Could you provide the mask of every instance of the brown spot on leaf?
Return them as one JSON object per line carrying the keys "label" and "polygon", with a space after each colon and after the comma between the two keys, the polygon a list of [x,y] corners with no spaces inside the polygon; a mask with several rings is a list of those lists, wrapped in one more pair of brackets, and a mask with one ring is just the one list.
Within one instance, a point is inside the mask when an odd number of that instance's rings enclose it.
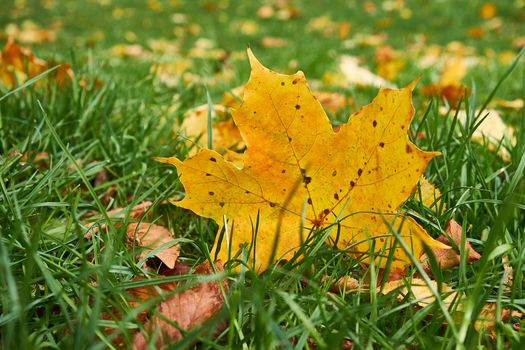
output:
{"label": "brown spot on leaf", "polygon": [[334,198],[335,200],[339,200],[339,195],[336,193],[334,193]]}
{"label": "brown spot on leaf", "polygon": [[363,171],[360,167],[357,172],[358,176],[361,176]]}
{"label": "brown spot on leaf", "polygon": [[217,161],[216,158],[212,157],[211,156],[209,160],[213,162],[216,162]]}
{"label": "brown spot on leaf", "polygon": [[337,174],[337,170],[335,170],[332,172],[332,176],[336,176]]}
{"label": "brown spot on leaf", "polygon": [[299,105],[295,105],[295,109],[298,110],[302,107]]}
{"label": "brown spot on leaf", "polygon": [[225,203],[224,202],[220,202],[219,205],[222,207],[224,207]]}
{"label": "brown spot on leaf", "polygon": [[384,142],[380,142],[379,145],[379,146],[383,148],[385,145],[385,143]]}
{"label": "brown spot on leaf", "polygon": [[377,126],[377,122],[375,119],[372,124],[374,128],[375,127]]}
{"label": "brown spot on leaf", "polygon": [[214,195],[214,192],[213,191],[209,191],[209,195],[212,196]]}

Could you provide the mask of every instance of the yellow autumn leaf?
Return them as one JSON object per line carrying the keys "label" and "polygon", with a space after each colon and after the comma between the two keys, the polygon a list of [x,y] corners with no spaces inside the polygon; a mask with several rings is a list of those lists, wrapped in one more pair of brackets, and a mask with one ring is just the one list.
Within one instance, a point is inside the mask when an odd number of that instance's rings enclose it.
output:
{"label": "yellow autumn leaf", "polygon": [[[218,234],[213,254],[218,252],[218,259],[226,261],[237,253],[242,245],[252,243],[251,261],[258,271],[264,270],[275,259],[291,257],[311,230],[324,229],[337,222],[340,228],[338,237],[339,247],[350,247],[352,254],[368,254],[371,249],[386,256],[396,242],[391,229],[396,230],[416,257],[421,256],[423,244],[443,248],[447,246],[431,238],[418,223],[398,210],[414,189],[427,164],[438,153],[421,151],[409,139],[407,133],[414,110],[410,99],[415,82],[402,89],[382,89],[372,102],[351,116],[348,123],[335,132],[319,102],[313,96],[301,71],[293,75],[278,74],[261,65],[249,49],[251,75],[244,92],[243,104],[232,114],[247,147],[244,156],[244,165],[241,169],[226,161],[215,151],[205,149],[183,161],[174,157],[157,159],[176,166],[186,193],[185,199],[174,204],[191,210],[201,216],[214,219],[219,225],[219,233],[223,228],[224,217],[228,218],[228,226],[220,247]],[[393,266],[402,268],[411,262],[404,250],[396,245]],[[388,260],[384,256],[375,262],[382,266]],[[334,239],[338,230],[334,229],[330,232]]]}

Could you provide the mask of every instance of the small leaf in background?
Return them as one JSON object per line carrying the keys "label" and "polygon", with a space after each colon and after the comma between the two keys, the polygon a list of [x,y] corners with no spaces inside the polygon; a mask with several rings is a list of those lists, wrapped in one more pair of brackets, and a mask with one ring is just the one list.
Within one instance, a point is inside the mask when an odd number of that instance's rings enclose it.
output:
{"label": "small leaf in background", "polygon": [[496,14],[497,10],[495,5],[492,3],[491,3],[487,2],[489,3],[484,3],[481,7],[479,11],[479,15],[481,18],[486,20],[489,19],[493,18]]}
{"label": "small leaf in background", "polygon": [[[142,332],[137,333],[134,338],[133,345],[133,349],[148,349],[149,337],[157,337],[154,342],[156,349],[182,339],[182,331],[186,331],[202,324],[216,315],[224,303],[223,290],[227,290],[228,286],[225,279],[219,282],[215,281],[202,283],[192,288],[176,294],[161,302],[158,308],[158,314],[154,313],[144,325],[147,336]],[[207,261],[196,268],[195,273],[210,275],[214,273],[214,270]],[[215,270],[219,273],[223,271],[221,262],[215,262]]]}
{"label": "small leaf in background", "polygon": [[463,56],[457,54],[446,58],[439,80],[436,84],[423,87],[422,91],[424,95],[432,97],[440,97],[446,100],[452,107],[456,107],[462,99],[470,93],[466,87],[461,82],[467,72],[467,65]]}
{"label": "small leaf in background", "polygon": [[[230,221],[229,231],[236,234],[215,244],[214,251],[222,261],[227,261],[229,249],[234,256],[243,243],[255,244],[257,248],[252,261],[256,270],[262,271],[275,259],[291,257],[304,239],[301,235],[301,226],[307,231],[328,228],[341,217],[339,245],[353,245],[352,255],[367,255],[370,248],[369,239],[377,239],[374,250],[382,256],[394,247],[395,239],[390,232],[393,226],[408,243],[414,255],[421,256],[423,243],[435,248],[448,248],[445,244],[432,239],[418,223],[397,210],[414,189],[427,164],[438,153],[421,151],[408,138],[407,132],[413,113],[411,98],[414,83],[400,90],[381,89],[373,102],[352,115],[348,124],[342,126],[335,133],[320,104],[311,93],[302,72],[292,75],[277,74],[262,66],[249,49],[252,72],[244,91],[243,104],[232,114],[247,146],[244,156],[244,167],[240,169],[225,160],[216,152],[205,149],[184,161],[174,158],[158,158],[159,161],[176,166],[187,196],[175,204],[216,221],[221,232],[225,215]],[[401,268],[411,263],[403,248],[396,248],[392,267]],[[253,224],[259,220],[257,242],[252,242]],[[385,257],[377,259],[378,264],[386,264]]]}
{"label": "small leaf in background", "polygon": [[377,66],[377,74],[381,77],[389,81],[394,81],[402,70],[406,64],[406,60],[402,56],[401,52],[395,50],[390,46],[384,45],[377,48],[375,52],[374,56]]}

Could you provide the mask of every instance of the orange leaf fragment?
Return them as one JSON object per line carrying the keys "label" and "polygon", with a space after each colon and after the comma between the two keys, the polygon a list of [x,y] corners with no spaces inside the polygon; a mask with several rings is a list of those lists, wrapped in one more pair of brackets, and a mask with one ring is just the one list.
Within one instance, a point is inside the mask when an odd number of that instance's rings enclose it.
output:
{"label": "orange leaf fragment", "polygon": [[[439,265],[443,270],[459,265],[461,260],[460,254],[453,249],[447,249],[433,248],[432,250]],[[455,220],[450,220],[446,226],[445,231],[458,248],[461,244],[463,229]],[[480,254],[475,251],[467,240],[465,240],[465,244],[463,250],[459,249],[460,252],[463,251],[467,254],[467,262],[470,263],[480,259]],[[420,260],[423,261],[423,267],[427,273],[431,272],[427,256],[424,254]],[[445,244],[450,245],[450,241],[448,237],[444,235],[440,235],[437,240]]]}
{"label": "orange leaf fragment", "polygon": [[[321,104],[314,97],[302,72],[291,75],[279,74],[266,69],[248,49],[252,72],[244,92],[243,104],[233,112],[233,118],[241,133],[247,147],[244,153],[244,166],[240,168],[225,160],[215,151],[204,149],[184,161],[174,158],[158,158],[159,161],[176,166],[187,196],[175,204],[217,221],[221,233],[225,216],[229,220],[224,239],[219,243],[219,234],[212,255],[218,252],[218,258],[224,261],[235,255],[244,244],[254,243],[255,251],[249,254],[256,270],[263,270],[276,259],[291,257],[311,230],[328,229],[336,222],[340,225],[339,246],[351,247],[351,254],[368,256],[370,249],[375,250],[377,263],[382,267],[390,250],[395,249],[392,267],[401,268],[411,263],[404,249],[395,246],[396,239],[391,231],[396,230],[415,256],[421,256],[424,244],[437,248],[448,248],[445,244],[431,238],[417,222],[398,210],[414,189],[428,162],[439,153],[422,151],[409,140],[407,132],[414,112],[411,99],[415,82],[402,89],[380,89],[377,97],[368,105],[350,116],[349,122],[334,132]],[[252,242],[257,221],[258,225],[256,241]],[[334,240],[337,230],[332,230]]]}
{"label": "orange leaf fragment", "polygon": [[[215,281],[202,283],[192,288],[177,294],[167,299],[160,304],[158,308],[159,315],[154,314],[145,325],[145,329],[148,335],[161,334],[154,344],[159,348],[167,344],[172,343],[182,338],[182,334],[180,330],[188,330],[201,324],[210,319],[219,311],[222,306],[224,301],[223,290],[227,290],[227,283],[225,279],[220,282]],[[148,341],[143,333],[136,333],[134,340],[133,349],[144,349],[148,348]],[[213,274],[213,269],[207,261],[197,267],[195,272],[198,274]],[[223,270],[220,262],[214,263],[216,272],[222,272]],[[173,326],[174,322],[178,327]]]}
{"label": "orange leaf fragment", "polygon": [[139,246],[147,248],[140,254],[141,258],[145,257],[151,252],[155,250],[154,255],[158,257],[163,263],[171,269],[173,269],[179,255],[180,250],[180,246],[178,243],[174,242],[168,229],[159,225],[147,223],[130,223],[126,228],[126,234],[129,241],[134,241]]}

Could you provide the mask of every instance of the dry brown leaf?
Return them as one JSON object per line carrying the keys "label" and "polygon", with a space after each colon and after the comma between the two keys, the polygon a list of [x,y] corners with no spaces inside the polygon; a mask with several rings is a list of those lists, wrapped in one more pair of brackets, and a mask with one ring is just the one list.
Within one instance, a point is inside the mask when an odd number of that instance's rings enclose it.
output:
{"label": "dry brown leaf", "polygon": [[[60,66],[49,76],[54,79],[61,88],[68,82],[72,80],[73,76],[73,72],[69,64],[55,63],[49,63],[33,55],[30,49],[18,45],[12,37],[9,37],[1,53],[0,60],[0,85],[4,85],[8,88],[12,88],[23,83],[32,78],[55,66]],[[40,86],[40,81],[35,84]]]}
{"label": "dry brown leaf", "polygon": [[[144,201],[130,208],[116,208],[107,212],[107,216],[111,219],[122,219],[126,217],[133,219],[140,219],[144,214],[152,205],[152,201]],[[92,217],[88,219],[88,223],[83,225],[88,229],[84,236],[85,239],[90,239],[93,234],[97,234],[99,231],[99,227],[105,231],[107,223],[103,223],[99,226],[96,221],[100,219],[100,215],[97,215],[97,218]]]}
{"label": "dry brown leaf", "polygon": [[[461,260],[460,254],[453,249],[447,249],[431,248],[439,266],[444,270],[459,265]],[[461,244],[462,234],[462,228],[455,220],[450,220],[445,229],[446,235],[440,235],[436,240],[451,246],[449,236],[458,248]],[[475,251],[471,246],[469,242],[465,239],[465,245],[463,250],[459,249],[459,252],[464,251],[467,255],[466,261],[469,263],[480,259],[480,254]],[[430,264],[425,253],[420,259],[422,262],[422,266],[427,273],[431,273]]]}
{"label": "dry brown leaf", "polygon": [[[188,330],[197,326],[212,318],[220,309],[223,305],[224,299],[222,291],[227,289],[227,281],[222,279],[221,283],[217,282],[206,282],[168,298],[159,305],[158,310],[161,316],[153,315],[146,323],[144,328],[148,335],[155,335],[157,332],[161,334],[154,344],[158,348],[181,339],[183,333],[178,329]],[[148,341],[143,333],[137,333],[134,338],[133,349],[138,350],[148,348]],[[214,270],[207,261],[197,267],[195,271],[198,274],[213,274]],[[218,261],[214,263],[216,272],[223,272],[222,264]],[[173,326],[172,322],[178,326],[178,327]]]}
{"label": "dry brown leaf", "polygon": [[141,253],[140,258],[144,258],[152,251],[164,246],[165,247],[157,251],[153,254],[160,259],[163,263],[171,269],[174,267],[180,252],[180,246],[178,243],[174,242],[168,229],[159,225],[147,223],[131,223],[127,225],[126,234],[129,241],[134,242],[139,246],[147,248]]}

